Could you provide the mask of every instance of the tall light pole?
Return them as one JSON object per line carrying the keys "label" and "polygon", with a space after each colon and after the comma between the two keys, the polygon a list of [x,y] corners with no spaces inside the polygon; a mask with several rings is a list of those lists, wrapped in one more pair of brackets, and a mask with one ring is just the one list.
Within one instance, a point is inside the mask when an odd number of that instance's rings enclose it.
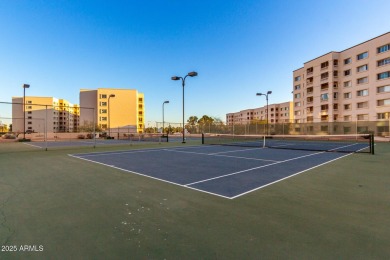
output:
{"label": "tall light pole", "polygon": [[23,95],[23,110],[24,118],[23,131],[24,129],[23,135],[23,139],[25,139],[25,135],[26,131],[25,126],[25,109],[26,105],[25,100],[25,92],[26,88],[28,88],[31,86],[28,84],[23,84],[23,86],[22,86],[24,91],[22,92],[24,92]]}
{"label": "tall light pole", "polygon": [[110,127],[110,99],[111,97],[115,97],[115,94],[110,94],[108,98],[108,125],[109,133],[109,137],[111,140]]}
{"label": "tall light pole", "polygon": [[266,111],[267,109],[266,114],[266,127],[267,135],[269,135],[268,119],[269,108],[268,107],[268,95],[273,93],[271,92],[273,91],[267,91],[267,93],[266,94],[260,93],[255,94],[258,96],[262,96],[262,95],[266,96],[266,100],[267,106]]}
{"label": "tall light pole", "polygon": [[165,124],[164,115],[164,105],[169,103],[169,101],[164,101],[162,105],[163,117],[163,124],[162,133],[164,136],[164,122]]}
{"label": "tall light pole", "polygon": [[183,134],[182,132],[183,138],[182,143],[185,143],[185,132],[184,115],[185,115],[184,110],[184,93],[185,81],[188,76],[192,77],[197,76],[198,76],[198,73],[193,71],[194,72],[189,72],[184,78],[182,77],[174,76],[170,78],[173,80],[182,80],[182,84],[183,90],[182,92],[183,96]]}

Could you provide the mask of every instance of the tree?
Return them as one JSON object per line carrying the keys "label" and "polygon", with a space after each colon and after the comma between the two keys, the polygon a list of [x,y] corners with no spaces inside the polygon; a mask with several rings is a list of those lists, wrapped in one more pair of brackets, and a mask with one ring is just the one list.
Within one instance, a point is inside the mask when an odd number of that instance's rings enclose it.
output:
{"label": "tree", "polygon": [[79,132],[82,132],[93,133],[95,129],[95,132],[102,132],[102,128],[99,125],[95,124],[95,128],[93,124],[93,123],[88,121],[84,121],[84,124],[78,127]]}
{"label": "tree", "polygon": [[196,116],[190,116],[188,120],[187,121],[190,126],[194,126],[196,125],[198,121],[198,117]]}
{"label": "tree", "polygon": [[203,115],[202,118],[199,119],[198,122],[199,125],[208,125],[213,124],[214,120],[213,118],[206,115]]}

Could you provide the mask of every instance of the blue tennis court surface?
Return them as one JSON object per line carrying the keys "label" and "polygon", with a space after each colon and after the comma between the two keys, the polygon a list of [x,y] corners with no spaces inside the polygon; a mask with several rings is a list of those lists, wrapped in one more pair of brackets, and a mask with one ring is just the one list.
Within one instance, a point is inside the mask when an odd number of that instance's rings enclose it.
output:
{"label": "blue tennis court surface", "polygon": [[132,173],[156,179],[192,189],[227,198],[233,199],[253,191],[303,172],[307,170],[346,156],[346,154],[327,152],[318,152],[290,150],[217,146],[204,146],[197,146],[151,149],[110,152],[103,152],[83,154],[74,154],[70,156],[111,167]]}

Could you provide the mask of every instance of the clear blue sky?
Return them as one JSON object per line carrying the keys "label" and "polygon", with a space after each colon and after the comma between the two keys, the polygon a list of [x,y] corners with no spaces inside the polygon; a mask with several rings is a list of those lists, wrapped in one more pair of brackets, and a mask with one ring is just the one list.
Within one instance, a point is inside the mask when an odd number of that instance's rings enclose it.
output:
{"label": "clear blue sky", "polygon": [[[79,103],[79,89],[84,88],[121,88],[136,89],[145,94],[146,110],[146,121],[162,121],[162,104],[165,99],[171,102],[165,106],[165,121],[182,122],[182,88],[180,82],[169,80],[173,75],[183,76],[188,72],[195,70],[200,74],[195,78],[188,78],[185,91],[186,103],[186,118],[192,115],[200,117],[205,114],[225,120],[226,113],[265,105],[265,98],[256,96],[257,92],[271,90],[270,103],[292,101],[292,71],[303,66],[304,62],[331,51],[340,51],[390,31],[390,0],[320,0],[316,1],[298,0],[208,0],[188,1],[184,0],[116,1],[90,1],[0,0],[0,101],[11,102],[12,96],[23,96],[22,83],[31,84],[26,95],[63,97],[73,103]],[[0,104],[0,118],[11,114]]]}

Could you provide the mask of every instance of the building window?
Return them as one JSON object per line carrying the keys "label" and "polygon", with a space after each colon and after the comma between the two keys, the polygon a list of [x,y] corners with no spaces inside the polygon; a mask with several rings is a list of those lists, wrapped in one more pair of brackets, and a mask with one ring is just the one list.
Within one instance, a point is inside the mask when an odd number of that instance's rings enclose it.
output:
{"label": "building window", "polygon": [[351,87],[352,86],[352,82],[351,81],[347,81],[345,82],[344,83],[344,87]]}
{"label": "building window", "polygon": [[333,71],[333,77],[336,77],[337,79],[338,75],[338,71]]}
{"label": "building window", "polygon": [[107,113],[107,109],[100,109],[100,114],[106,114]]}
{"label": "building window", "polygon": [[107,121],[107,117],[100,117],[100,121]]}
{"label": "building window", "polygon": [[357,72],[361,72],[369,70],[368,69],[368,65],[366,64],[358,67],[357,68]]}
{"label": "building window", "polygon": [[346,58],[348,59],[344,59],[344,65],[350,64],[352,61],[352,59],[350,58]]}
{"label": "building window", "polygon": [[143,106],[141,104],[138,106],[140,110],[141,108],[142,110]]}
{"label": "building window", "polygon": [[31,114],[32,114],[32,111],[29,111],[26,113]]}
{"label": "building window", "polygon": [[386,44],[386,45],[381,46],[377,48],[377,53],[382,53],[388,51],[390,48],[390,44]]}
{"label": "building window", "polygon": [[327,79],[329,75],[329,73],[327,72],[323,73],[321,75],[321,80]]}
{"label": "building window", "polygon": [[390,105],[390,99],[385,99],[381,100],[377,100],[377,106],[385,106]]}
{"label": "building window", "polygon": [[301,106],[301,102],[295,102],[295,107],[300,107]]}
{"label": "building window", "polygon": [[297,85],[295,86],[294,87],[295,90],[300,90],[300,85]]}
{"label": "building window", "polygon": [[344,76],[350,76],[351,74],[351,70],[349,69],[344,71]]}
{"label": "building window", "polygon": [[322,63],[321,64],[321,69],[324,69],[328,67],[329,66],[329,62],[327,61]]}
{"label": "building window", "polygon": [[390,85],[386,86],[377,87],[377,93],[379,93],[390,92]]}
{"label": "building window", "polygon": [[139,102],[143,102],[143,98],[139,98],[138,100]]}
{"label": "building window", "polygon": [[313,73],[313,67],[311,67],[307,69],[307,74],[309,74]]}
{"label": "building window", "polygon": [[377,113],[377,119],[389,119],[389,115],[390,113]]}
{"label": "building window", "polygon": [[333,99],[336,100],[338,99],[338,92],[334,92],[333,95]]}
{"label": "building window", "polygon": [[357,55],[357,60],[361,60],[367,58],[368,58],[368,52],[365,52]]}
{"label": "building window", "polygon": [[107,98],[107,94],[100,94],[100,98],[102,99],[106,99]]}
{"label": "building window", "polygon": [[326,94],[321,94],[320,99],[321,97],[321,101],[327,101],[328,99],[328,93],[324,93]]}
{"label": "building window", "polygon": [[344,99],[348,99],[352,98],[352,93],[350,92],[346,93],[344,93]]}
{"label": "building window", "polygon": [[377,78],[378,80],[385,79],[390,77],[390,71],[386,71],[388,72],[385,72],[377,74]]}
{"label": "building window", "polygon": [[301,95],[302,94],[298,93],[294,95],[294,98],[298,99],[299,97],[300,99]]}
{"label": "building window", "polygon": [[321,105],[321,111],[328,111],[328,107],[329,109],[328,104],[324,105]]}
{"label": "building window", "polygon": [[297,76],[297,78],[296,76],[294,80],[296,81],[300,81],[301,80],[301,76]]}
{"label": "building window", "polygon": [[328,90],[329,86],[329,84],[328,83],[324,83],[322,84],[321,85],[321,91]]}
{"label": "building window", "polygon": [[100,106],[107,106],[107,102],[100,102]]}
{"label": "building window", "polygon": [[357,103],[357,108],[359,109],[368,108],[368,102],[361,102]]}
{"label": "building window", "polygon": [[327,115],[321,115],[321,121],[328,121],[329,116]]}
{"label": "building window", "polygon": [[389,64],[390,64],[390,57],[388,58],[387,58],[377,61],[377,66],[380,67],[378,66],[383,66]]}
{"label": "building window", "polygon": [[361,90],[357,91],[357,96],[359,97],[364,96],[368,96],[368,89],[364,89],[366,90]]}
{"label": "building window", "polygon": [[368,77],[365,77],[357,79],[357,84],[361,84],[368,83]]}
{"label": "building window", "polygon": [[357,120],[368,120],[368,114],[358,114],[357,116]]}
{"label": "building window", "polygon": [[344,116],[344,121],[348,121],[346,122],[351,121],[351,115],[348,115]]}

